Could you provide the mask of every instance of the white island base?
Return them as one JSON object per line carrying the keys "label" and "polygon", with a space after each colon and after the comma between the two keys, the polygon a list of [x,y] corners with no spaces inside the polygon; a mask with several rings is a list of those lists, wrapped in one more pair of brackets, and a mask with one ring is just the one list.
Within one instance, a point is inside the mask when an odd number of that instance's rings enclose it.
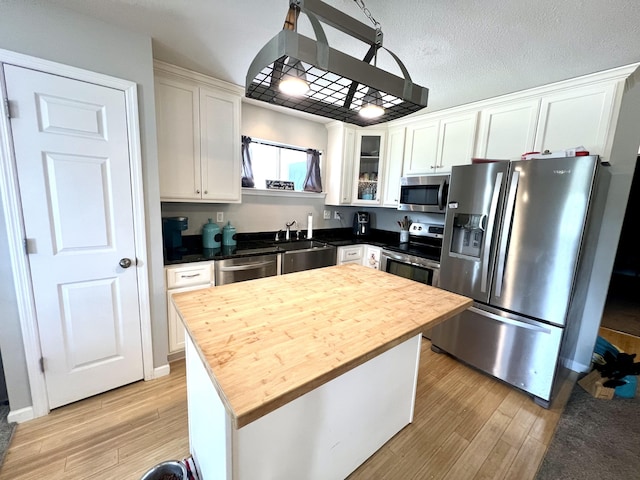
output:
{"label": "white island base", "polygon": [[421,335],[419,334],[248,424],[236,429],[189,335],[186,339],[186,358],[190,451],[195,461],[201,480],[321,480],[344,479],[400,430],[412,421],[420,353]]}

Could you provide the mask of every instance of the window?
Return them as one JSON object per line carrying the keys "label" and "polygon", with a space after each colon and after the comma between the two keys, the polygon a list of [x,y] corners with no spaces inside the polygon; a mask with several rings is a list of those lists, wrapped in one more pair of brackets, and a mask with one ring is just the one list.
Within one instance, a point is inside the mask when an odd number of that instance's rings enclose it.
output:
{"label": "window", "polygon": [[266,141],[252,139],[249,144],[249,149],[255,189],[267,189],[266,181],[271,180],[290,181],[294,182],[294,191],[304,191],[304,184],[308,169],[307,152],[305,148],[280,145]]}

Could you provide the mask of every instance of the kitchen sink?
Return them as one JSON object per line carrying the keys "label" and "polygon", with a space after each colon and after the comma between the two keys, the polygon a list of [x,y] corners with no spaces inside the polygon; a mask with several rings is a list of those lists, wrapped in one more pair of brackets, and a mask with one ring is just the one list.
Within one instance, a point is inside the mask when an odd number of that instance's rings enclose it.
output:
{"label": "kitchen sink", "polygon": [[337,250],[335,246],[326,243],[313,240],[304,240],[278,244],[277,247],[282,253],[282,274],[336,265]]}
{"label": "kitchen sink", "polygon": [[286,252],[290,251],[311,250],[322,248],[332,248],[332,246],[324,242],[313,240],[301,240],[297,241],[278,243],[273,244],[277,247],[277,250]]}

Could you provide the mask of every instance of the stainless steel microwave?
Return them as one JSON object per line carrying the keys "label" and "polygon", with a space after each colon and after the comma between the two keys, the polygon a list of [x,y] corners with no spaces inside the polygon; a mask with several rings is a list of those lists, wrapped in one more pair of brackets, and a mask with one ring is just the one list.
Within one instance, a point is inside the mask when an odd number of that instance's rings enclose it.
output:
{"label": "stainless steel microwave", "polygon": [[445,213],[447,199],[449,180],[449,175],[426,175],[424,176],[407,176],[401,178],[400,195],[398,210],[421,212],[440,213]]}

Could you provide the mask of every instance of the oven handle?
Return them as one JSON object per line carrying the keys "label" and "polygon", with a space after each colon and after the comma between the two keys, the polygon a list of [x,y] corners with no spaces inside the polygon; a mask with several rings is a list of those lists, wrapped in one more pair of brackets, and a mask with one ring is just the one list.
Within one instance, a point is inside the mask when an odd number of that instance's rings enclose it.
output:
{"label": "oven handle", "polygon": [[387,250],[382,249],[382,258],[386,257],[396,261],[404,263],[404,264],[416,266],[424,268],[438,269],[440,268],[440,264],[436,262],[432,262],[426,261],[419,263],[410,261],[407,257],[407,255],[401,254]]}

